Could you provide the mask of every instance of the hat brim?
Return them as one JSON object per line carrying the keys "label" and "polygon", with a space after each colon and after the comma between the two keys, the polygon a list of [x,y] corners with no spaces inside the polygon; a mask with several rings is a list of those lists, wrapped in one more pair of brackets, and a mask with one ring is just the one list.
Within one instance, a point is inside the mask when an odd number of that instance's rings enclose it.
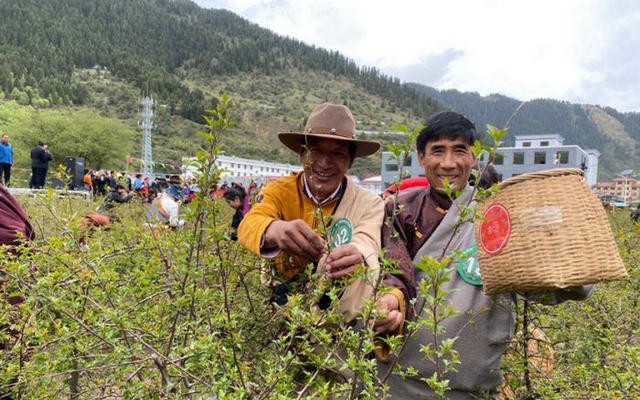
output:
{"label": "hat brim", "polygon": [[297,132],[282,132],[278,134],[279,140],[287,147],[297,153],[299,153],[303,144],[305,144],[305,136],[310,137],[332,140],[355,144],[355,157],[365,157],[375,153],[380,149],[380,143],[373,141],[362,140],[347,138],[340,136],[328,134],[308,134]]}

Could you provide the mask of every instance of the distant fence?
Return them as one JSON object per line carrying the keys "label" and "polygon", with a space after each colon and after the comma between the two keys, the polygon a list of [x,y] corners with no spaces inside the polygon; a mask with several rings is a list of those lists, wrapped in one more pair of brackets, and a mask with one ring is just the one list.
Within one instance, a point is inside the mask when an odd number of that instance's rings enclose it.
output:
{"label": "distant fence", "polygon": [[[77,190],[52,189],[60,197],[71,196],[84,197],[87,202],[91,202],[93,199],[93,195],[92,191]],[[22,188],[8,187],[7,190],[13,195],[29,195],[34,196],[40,194],[48,193],[50,189],[40,189]]]}

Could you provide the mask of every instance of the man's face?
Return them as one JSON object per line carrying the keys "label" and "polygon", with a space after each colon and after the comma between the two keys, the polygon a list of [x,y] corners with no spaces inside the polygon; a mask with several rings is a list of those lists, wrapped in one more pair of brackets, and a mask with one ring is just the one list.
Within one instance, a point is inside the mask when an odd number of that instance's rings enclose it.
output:
{"label": "man's face", "polygon": [[454,140],[443,138],[436,141],[427,142],[424,149],[424,153],[418,153],[418,157],[421,164],[425,170],[425,175],[432,187],[439,191],[445,189],[444,181],[447,177],[449,184],[454,185],[456,191],[466,187],[472,168],[476,162],[470,147],[463,138],[458,138]]}
{"label": "man's face", "polygon": [[349,153],[349,143],[343,141],[327,139],[318,139],[309,144],[300,156],[300,160],[304,167],[304,172],[313,194],[322,200],[335,191],[342,181],[351,165],[353,161]]}
{"label": "man's face", "polygon": [[2,136],[1,141],[3,144],[7,144],[9,141],[9,136],[5,134],[3,135]]}

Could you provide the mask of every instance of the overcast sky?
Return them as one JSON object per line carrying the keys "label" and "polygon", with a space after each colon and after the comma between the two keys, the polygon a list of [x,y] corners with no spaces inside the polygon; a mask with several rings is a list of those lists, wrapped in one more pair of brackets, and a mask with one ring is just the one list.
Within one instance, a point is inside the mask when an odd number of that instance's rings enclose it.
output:
{"label": "overcast sky", "polygon": [[363,65],[373,66],[406,82],[419,82],[436,88],[478,92],[482,95],[501,93],[520,100],[547,98],[614,107],[621,111],[640,111],[640,1],[626,0],[390,0],[194,0],[202,7],[227,9],[279,34],[296,38],[306,43],[337,51]]}

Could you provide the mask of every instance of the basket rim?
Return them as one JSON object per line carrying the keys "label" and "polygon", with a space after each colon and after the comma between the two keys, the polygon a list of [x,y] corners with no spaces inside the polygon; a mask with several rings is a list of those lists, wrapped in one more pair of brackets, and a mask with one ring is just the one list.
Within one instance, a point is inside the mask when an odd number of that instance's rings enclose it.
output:
{"label": "basket rim", "polygon": [[508,178],[498,184],[498,189],[503,189],[509,186],[526,181],[566,175],[578,175],[583,178],[584,174],[584,170],[577,168],[556,168],[552,169],[544,170],[533,172],[527,173]]}

